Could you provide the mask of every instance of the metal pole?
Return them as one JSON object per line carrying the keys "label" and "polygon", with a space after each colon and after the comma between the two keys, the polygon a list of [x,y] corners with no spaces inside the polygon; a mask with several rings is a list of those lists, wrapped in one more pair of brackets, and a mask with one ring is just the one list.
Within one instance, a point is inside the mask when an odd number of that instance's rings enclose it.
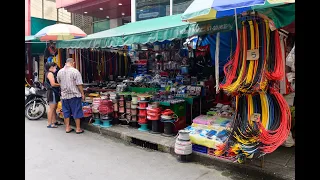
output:
{"label": "metal pole", "polygon": [[219,86],[219,60],[220,44],[220,32],[218,32],[216,38],[216,44],[215,59],[215,71],[216,87],[216,94],[218,94],[220,89]]}
{"label": "metal pole", "polygon": [[42,0],[42,19],[44,19],[44,0]]}
{"label": "metal pole", "polygon": [[131,22],[136,22],[136,0],[131,0]]}
{"label": "metal pole", "polygon": [[174,15],[173,14],[173,0],[170,0],[170,16]]}
{"label": "metal pole", "polygon": [[235,20],[236,28],[236,32],[237,42],[238,40],[238,26],[237,15],[236,8],[234,9],[235,15]]}
{"label": "metal pole", "polygon": [[59,8],[57,8],[57,23],[59,23]]}

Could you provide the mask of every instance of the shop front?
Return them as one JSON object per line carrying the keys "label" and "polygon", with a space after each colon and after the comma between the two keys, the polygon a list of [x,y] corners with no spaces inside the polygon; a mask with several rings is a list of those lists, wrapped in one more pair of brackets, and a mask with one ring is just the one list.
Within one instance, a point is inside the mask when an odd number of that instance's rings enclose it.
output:
{"label": "shop front", "polygon": [[[136,127],[143,131],[149,130],[155,133],[161,133],[168,136],[172,136],[192,123],[192,119],[205,112],[210,108],[212,103],[218,103],[215,92],[214,54],[209,54],[216,51],[216,46],[213,46],[217,38],[214,34],[220,31],[221,37],[220,56],[225,60],[234,49],[236,41],[233,18],[227,18],[210,22],[205,22],[197,24],[182,22],[179,14],[170,16],[131,23],[117,28],[90,35],[82,39],[58,42],[57,46],[59,53],[58,57],[62,63],[69,57],[73,57],[76,62],[76,66],[81,72],[86,87],[87,97],[83,107],[89,117],[94,117],[93,124],[107,126],[119,124]],[[107,113],[101,114],[99,107],[105,102],[106,109],[108,109],[107,101],[111,101],[114,111]],[[101,123],[107,119],[113,119],[106,124]],[[227,61],[223,60],[221,66]]]}
{"label": "shop front", "polygon": [[[103,128],[111,128],[118,125],[129,126],[143,132],[160,134],[164,136],[174,136],[182,129],[188,130],[193,150],[199,152],[241,162],[248,158],[254,158],[266,154],[271,153],[285,142],[289,134],[291,126],[291,113],[288,105],[277,87],[284,79],[285,75],[284,60],[286,56],[283,52],[285,45],[285,39],[279,30],[270,30],[269,20],[256,14],[243,16],[238,18],[238,30],[235,30],[235,22],[234,17],[229,17],[196,23],[181,22],[181,14],[140,21],[90,35],[81,39],[57,42],[60,62],[63,63],[67,57],[73,57],[76,62],[75,67],[82,73],[86,94],[86,100],[83,104],[83,109],[87,118],[92,120],[88,123]],[[280,22],[275,15],[272,20]],[[61,109],[57,112],[63,117]]]}

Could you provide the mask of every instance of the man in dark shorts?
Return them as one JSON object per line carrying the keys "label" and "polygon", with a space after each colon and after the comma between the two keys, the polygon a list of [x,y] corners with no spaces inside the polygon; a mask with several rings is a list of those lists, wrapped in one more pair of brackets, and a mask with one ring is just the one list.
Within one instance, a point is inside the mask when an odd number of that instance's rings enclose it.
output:
{"label": "man in dark shorts", "polygon": [[70,133],[70,132],[74,131],[70,126],[70,120],[71,114],[75,120],[76,124],[76,133],[79,134],[84,132],[85,131],[80,128],[80,120],[83,116],[82,105],[82,101],[85,98],[83,88],[82,86],[83,84],[82,78],[80,72],[76,69],[74,67],[74,61],[72,58],[68,58],[64,67],[64,68],[60,69],[57,75],[57,79],[59,84],[60,84],[61,89],[62,109],[64,117],[64,121],[66,126],[66,133]]}

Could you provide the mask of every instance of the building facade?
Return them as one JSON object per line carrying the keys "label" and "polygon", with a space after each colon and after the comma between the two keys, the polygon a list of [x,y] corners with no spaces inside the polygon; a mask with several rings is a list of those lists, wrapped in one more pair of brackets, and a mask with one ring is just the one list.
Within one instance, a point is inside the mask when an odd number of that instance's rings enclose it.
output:
{"label": "building facade", "polygon": [[113,28],[132,22],[144,20],[166,16],[178,14],[183,13],[187,8],[194,0],[98,0],[56,0],[56,8],[64,9],[72,14],[71,20],[73,24],[81,28],[88,34],[94,33]]}

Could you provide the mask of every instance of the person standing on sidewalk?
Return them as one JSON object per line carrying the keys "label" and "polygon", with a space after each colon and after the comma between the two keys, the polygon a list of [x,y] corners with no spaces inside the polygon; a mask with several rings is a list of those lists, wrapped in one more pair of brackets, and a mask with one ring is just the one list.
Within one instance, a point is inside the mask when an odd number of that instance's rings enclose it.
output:
{"label": "person standing on sidewalk", "polygon": [[45,71],[46,69],[45,78],[45,85],[47,89],[47,100],[49,105],[48,118],[48,123],[47,128],[57,128],[59,124],[60,125],[64,125],[62,124],[57,122],[56,119],[56,114],[57,104],[60,100],[60,85],[57,83],[56,78],[56,74],[57,68],[56,70],[57,65],[53,62],[47,62],[45,65]]}
{"label": "person standing on sidewalk", "polygon": [[83,116],[82,104],[82,100],[84,100],[85,96],[84,96],[82,76],[78,70],[74,68],[74,61],[72,58],[68,58],[64,67],[64,68],[60,69],[57,75],[57,79],[59,84],[60,84],[61,89],[62,109],[64,117],[64,121],[66,126],[66,133],[69,133],[75,130],[70,127],[70,120],[71,114],[75,120],[76,124],[76,133],[79,134],[84,132],[85,131],[80,128],[80,120]]}

